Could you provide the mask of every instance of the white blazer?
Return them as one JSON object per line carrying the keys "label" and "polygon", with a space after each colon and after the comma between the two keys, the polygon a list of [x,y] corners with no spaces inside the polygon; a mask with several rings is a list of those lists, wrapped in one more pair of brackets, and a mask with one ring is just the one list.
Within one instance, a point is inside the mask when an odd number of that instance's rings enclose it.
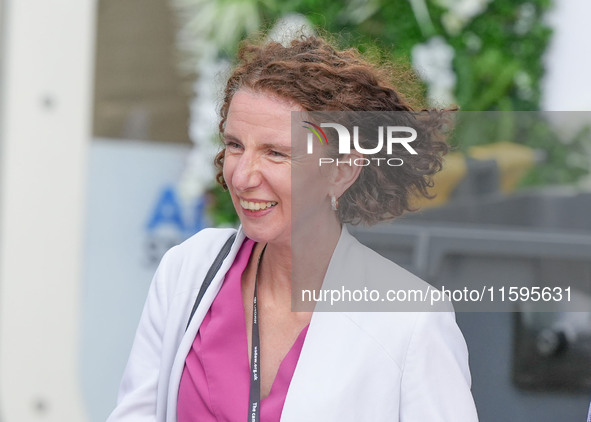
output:
{"label": "white blazer", "polygon": [[[281,422],[357,422],[361,421],[382,422],[472,422],[478,420],[471,392],[467,347],[452,312],[314,312],[286,398],[281,418]],[[186,357],[202,321],[219,290],[244,238],[244,234],[240,229],[230,252],[204,296],[187,330],[185,329],[193,304],[205,275],[224,243],[235,230],[229,229],[206,229],[166,253],[154,277],[143,312],[120,388],[117,405],[107,422],[175,422],[178,389]],[[340,273],[371,277],[373,267],[387,267],[394,280],[404,280],[405,284],[423,288],[427,284],[405,270],[362,245],[344,227],[325,276],[325,282]],[[347,266],[352,262],[359,262],[359,256],[366,265]]]}

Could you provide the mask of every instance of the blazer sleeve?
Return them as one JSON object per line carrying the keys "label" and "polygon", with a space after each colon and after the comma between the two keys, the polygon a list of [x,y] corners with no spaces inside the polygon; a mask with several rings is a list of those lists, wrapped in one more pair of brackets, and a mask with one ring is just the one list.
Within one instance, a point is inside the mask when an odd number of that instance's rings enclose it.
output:
{"label": "blazer sleeve", "polygon": [[175,279],[170,275],[171,268],[170,261],[173,248],[165,254],[153,278],[141,316],[127,364],[121,382],[116,407],[107,420],[107,422],[155,422],[157,418],[158,383],[162,356],[163,338],[166,321],[170,285],[169,282]]}
{"label": "blazer sleeve", "polygon": [[400,422],[478,422],[478,417],[470,389],[471,381],[468,363],[468,351],[463,337],[455,321],[454,312],[428,312],[419,314],[409,343],[402,376],[400,416]]}

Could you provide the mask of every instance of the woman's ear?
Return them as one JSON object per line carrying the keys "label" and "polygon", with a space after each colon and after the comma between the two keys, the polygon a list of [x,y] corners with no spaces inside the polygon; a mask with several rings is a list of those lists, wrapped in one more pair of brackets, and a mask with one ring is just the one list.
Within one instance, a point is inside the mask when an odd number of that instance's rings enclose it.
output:
{"label": "woman's ear", "polygon": [[334,163],[330,179],[331,187],[331,194],[340,197],[358,178],[365,161],[363,155],[355,151],[337,158],[335,160],[335,165]]}

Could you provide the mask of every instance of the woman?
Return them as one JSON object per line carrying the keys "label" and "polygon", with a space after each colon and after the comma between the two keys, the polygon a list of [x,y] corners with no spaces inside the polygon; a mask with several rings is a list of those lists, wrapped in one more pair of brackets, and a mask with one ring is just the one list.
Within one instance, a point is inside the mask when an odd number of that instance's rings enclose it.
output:
{"label": "woman", "polygon": [[[121,386],[118,405],[108,421],[240,421],[245,420],[278,421],[477,421],[471,394],[466,345],[451,312],[396,312],[388,313],[312,312],[313,305],[300,312],[292,312],[292,289],[298,293],[305,287],[316,291],[348,278],[370,285],[387,272],[391,285],[425,289],[427,284],[358,243],[347,231],[342,222],[373,223],[397,216],[409,208],[413,192],[426,193],[430,176],[438,170],[446,147],[438,138],[437,125],[417,124],[416,154],[405,154],[405,165],[379,169],[375,166],[343,165],[319,166],[319,158],[363,159],[356,151],[340,156],[334,138],[309,150],[293,140],[320,123],[311,112],[342,110],[403,111],[411,122],[410,110],[376,66],[368,64],[355,51],[337,51],[319,37],[302,37],[286,47],[276,43],[243,45],[239,53],[239,63],[227,82],[219,127],[225,146],[216,159],[219,181],[229,192],[241,222],[240,230],[206,229],[165,254],[154,278]],[[204,279],[210,278],[211,284],[201,291]],[[225,257],[219,251],[230,250]]]}

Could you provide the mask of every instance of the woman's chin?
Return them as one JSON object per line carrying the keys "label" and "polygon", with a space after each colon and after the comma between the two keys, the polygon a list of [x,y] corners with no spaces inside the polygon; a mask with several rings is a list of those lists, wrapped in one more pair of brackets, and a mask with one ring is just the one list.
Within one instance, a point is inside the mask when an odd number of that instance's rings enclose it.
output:
{"label": "woman's chin", "polygon": [[258,243],[279,244],[284,244],[289,246],[291,242],[291,233],[289,229],[285,232],[278,230],[274,230],[269,227],[255,227],[247,222],[242,222],[242,229],[246,236],[251,239]]}

